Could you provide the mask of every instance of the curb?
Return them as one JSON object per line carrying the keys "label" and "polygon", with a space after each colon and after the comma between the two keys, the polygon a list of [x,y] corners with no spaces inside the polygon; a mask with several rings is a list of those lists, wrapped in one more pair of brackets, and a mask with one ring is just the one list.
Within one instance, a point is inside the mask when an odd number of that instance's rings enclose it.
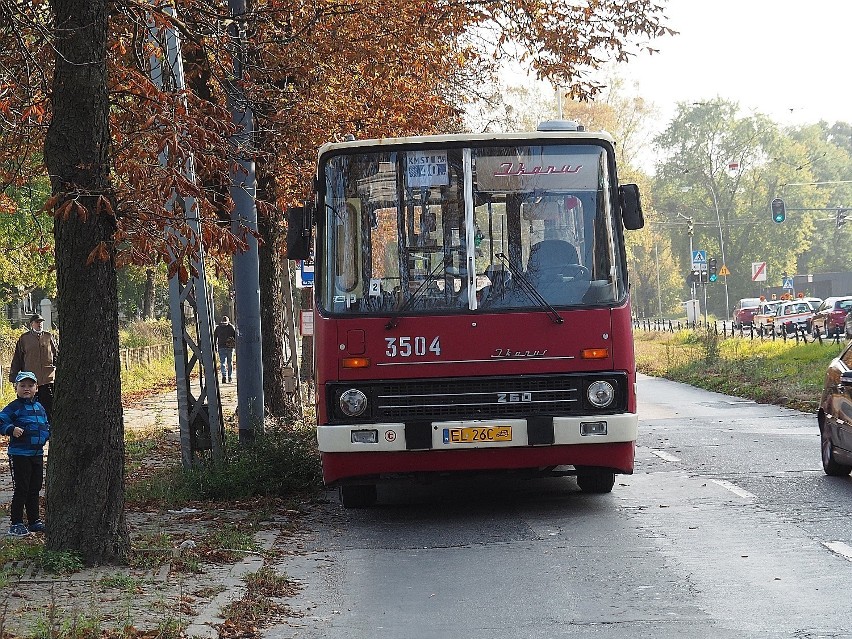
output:
{"label": "curb", "polygon": [[[188,625],[184,631],[185,636],[203,639],[216,639],[220,636],[217,627],[227,620],[220,615],[226,606],[242,598],[245,593],[246,587],[242,577],[258,571],[263,567],[265,559],[262,554],[247,557],[230,567],[221,584],[225,589],[213,598],[195,617]],[[258,531],[255,538],[262,550],[270,550],[278,537],[277,531],[272,530]]]}

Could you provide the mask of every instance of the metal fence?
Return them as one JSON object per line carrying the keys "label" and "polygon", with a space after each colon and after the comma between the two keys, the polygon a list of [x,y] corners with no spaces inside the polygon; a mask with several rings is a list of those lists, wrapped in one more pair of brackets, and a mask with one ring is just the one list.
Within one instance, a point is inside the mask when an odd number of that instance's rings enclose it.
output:
{"label": "metal fence", "polygon": [[[149,365],[154,362],[172,356],[172,344],[162,344],[160,345],[132,348],[123,348],[119,350],[120,361],[123,369],[128,371],[132,366],[141,365]],[[12,358],[13,352],[4,352],[0,349],[0,383],[0,384],[7,383],[8,365]]]}
{"label": "metal fence", "polygon": [[700,321],[686,322],[680,320],[662,319],[637,319],[633,322],[635,330],[674,333],[681,330],[710,331],[722,338],[737,337],[754,340],[771,341],[793,341],[797,344],[802,343],[806,344],[815,342],[839,344],[847,339],[843,330],[838,328],[830,334],[824,336],[811,334],[803,327],[791,334],[784,332],[780,335],[772,328],[760,327],[756,328],[752,325],[736,328],[729,322],[720,321],[704,322]]}
{"label": "metal fence", "polygon": [[132,366],[149,365],[153,362],[171,356],[172,352],[172,344],[163,344],[159,345],[131,348],[124,348],[119,350],[121,365],[124,370],[129,370]]}

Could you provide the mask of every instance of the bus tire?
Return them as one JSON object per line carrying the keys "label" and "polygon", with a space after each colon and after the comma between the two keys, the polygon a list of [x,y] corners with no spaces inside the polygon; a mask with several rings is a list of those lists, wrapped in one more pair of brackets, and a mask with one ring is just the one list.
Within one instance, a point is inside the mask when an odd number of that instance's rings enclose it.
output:
{"label": "bus tire", "polygon": [[340,485],[339,490],[340,500],[344,508],[367,508],[372,506],[376,503],[377,497],[377,490],[375,484],[353,484],[351,485]]}
{"label": "bus tire", "polygon": [[578,486],[583,493],[598,494],[610,493],[613,488],[615,480],[615,473],[608,469],[596,467],[582,467],[576,469],[577,473],[576,477]]}

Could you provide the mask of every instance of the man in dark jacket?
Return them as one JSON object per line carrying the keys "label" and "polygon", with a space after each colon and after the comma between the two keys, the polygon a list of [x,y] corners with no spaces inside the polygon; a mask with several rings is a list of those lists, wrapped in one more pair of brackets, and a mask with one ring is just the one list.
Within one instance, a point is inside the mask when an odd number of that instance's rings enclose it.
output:
{"label": "man in dark jacket", "polygon": [[236,342],[236,331],[234,326],[230,322],[228,316],[223,316],[220,322],[216,327],[214,331],[214,341],[218,350],[222,379],[222,383],[232,382],[232,363],[233,353]]}
{"label": "man in dark jacket", "polygon": [[9,372],[9,381],[13,383],[18,373],[22,371],[28,371],[33,373],[37,376],[38,391],[36,399],[42,404],[49,420],[51,420],[54,378],[56,366],[57,346],[50,332],[43,330],[44,318],[38,314],[33,314],[29,319],[29,330],[21,335],[17,341]]}

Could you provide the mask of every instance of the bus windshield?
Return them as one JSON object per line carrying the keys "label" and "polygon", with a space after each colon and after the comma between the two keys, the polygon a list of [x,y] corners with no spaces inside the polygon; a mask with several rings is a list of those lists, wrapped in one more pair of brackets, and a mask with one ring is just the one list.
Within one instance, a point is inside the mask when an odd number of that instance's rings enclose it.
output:
{"label": "bus windshield", "polygon": [[604,145],[560,141],[517,145],[428,148],[422,146],[358,149],[329,155],[320,162],[320,216],[316,259],[322,261],[321,276],[315,284],[319,308],[330,315],[391,314],[423,315],[541,309],[542,305],[565,307],[613,305],[626,299],[626,279],[620,231],[613,213],[611,164]]}

